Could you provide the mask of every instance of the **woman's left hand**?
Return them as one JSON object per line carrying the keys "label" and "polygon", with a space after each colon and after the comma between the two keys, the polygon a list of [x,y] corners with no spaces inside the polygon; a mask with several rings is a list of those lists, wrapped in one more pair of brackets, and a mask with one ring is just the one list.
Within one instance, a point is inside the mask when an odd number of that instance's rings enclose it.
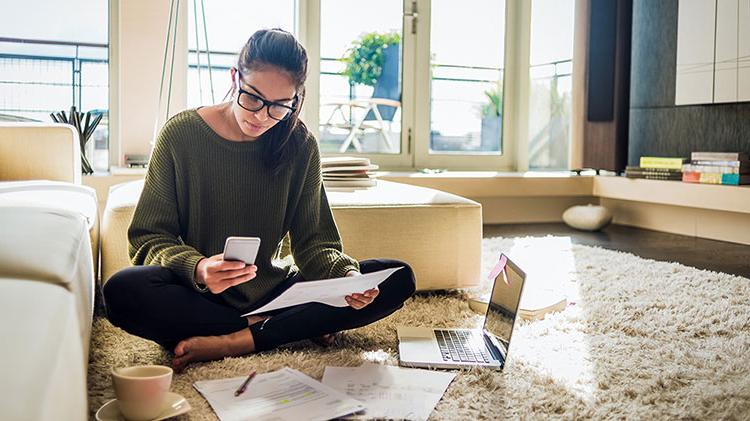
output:
{"label": "woman's left hand", "polygon": [[[379,289],[377,288],[370,289],[361,293],[354,293],[350,295],[345,296],[345,299],[349,305],[351,307],[358,310],[363,308],[370,304],[376,298],[379,293]],[[357,276],[361,273],[354,271],[349,271],[345,276]]]}

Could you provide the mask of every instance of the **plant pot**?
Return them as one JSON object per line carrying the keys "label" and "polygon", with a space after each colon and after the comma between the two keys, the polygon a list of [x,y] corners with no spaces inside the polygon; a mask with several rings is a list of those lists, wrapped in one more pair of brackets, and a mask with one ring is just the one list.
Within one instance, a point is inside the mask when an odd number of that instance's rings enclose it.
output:
{"label": "plant pot", "polygon": [[502,133],[502,116],[491,116],[489,117],[483,117],[481,124],[481,141],[479,150],[484,151],[494,151],[499,152],[501,143]]}

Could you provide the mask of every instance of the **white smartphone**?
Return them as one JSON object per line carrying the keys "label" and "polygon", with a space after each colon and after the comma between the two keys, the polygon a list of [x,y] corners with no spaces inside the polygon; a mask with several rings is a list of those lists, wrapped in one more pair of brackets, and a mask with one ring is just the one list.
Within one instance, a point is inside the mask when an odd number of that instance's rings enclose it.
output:
{"label": "white smartphone", "polygon": [[226,238],[223,260],[231,260],[242,261],[248,265],[254,264],[260,245],[260,238],[256,237],[233,237],[235,236]]}

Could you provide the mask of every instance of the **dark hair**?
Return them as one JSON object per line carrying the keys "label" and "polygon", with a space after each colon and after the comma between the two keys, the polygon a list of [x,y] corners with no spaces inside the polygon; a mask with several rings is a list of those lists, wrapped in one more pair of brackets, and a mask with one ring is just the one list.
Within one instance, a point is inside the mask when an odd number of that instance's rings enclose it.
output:
{"label": "dark hair", "polygon": [[[238,69],[241,74],[248,74],[254,70],[259,70],[272,66],[284,71],[289,75],[295,86],[296,96],[293,105],[296,110],[285,120],[279,122],[262,137],[264,161],[273,174],[277,174],[291,163],[291,157],[295,155],[301,143],[308,139],[308,131],[303,122],[299,120],[299,115],[305,96],[304,84],[306,80],[308,60],[306,50],[291,33],[279,28],[258,30],[250,37],[239,53],[238,62]],[[230,94],[234,95],[237,86],[233,84]]]}

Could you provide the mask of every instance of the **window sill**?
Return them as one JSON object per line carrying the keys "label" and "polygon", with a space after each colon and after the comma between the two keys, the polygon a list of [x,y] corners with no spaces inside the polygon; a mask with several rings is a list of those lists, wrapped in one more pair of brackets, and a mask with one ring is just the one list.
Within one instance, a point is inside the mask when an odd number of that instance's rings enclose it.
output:
{"label": "window sill", "polygon": [[506,197],[568,197],[573,196],[588,197],[592,196],[594,176],[574,175],[566,171],[554,172],[499,172],[477,171],[449,171],[433,174],[417,172],[392,172],[384,171],[376,173],[380,179],[432,188],[471,198]]}

